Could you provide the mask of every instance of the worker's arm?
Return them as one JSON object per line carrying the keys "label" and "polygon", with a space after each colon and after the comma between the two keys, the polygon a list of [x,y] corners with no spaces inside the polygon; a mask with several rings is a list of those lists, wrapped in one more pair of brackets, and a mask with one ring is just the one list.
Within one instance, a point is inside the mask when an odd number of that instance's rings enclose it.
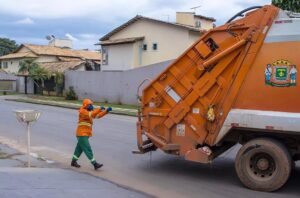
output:
{"label": "worker's arm", "polygon": [[98,114],[100,114],[102,112],[100,108],[97,108],[92,111],[89,111],[83,108],[81,108],[80,111],[81,116],[93,118],[96,118]]}
{"label": "worker's arm", "polygon": [[106,110],[99,110],[101,111],[97,114],[96,118],[101,118],[102,117],[111,111],[112,111],[112,108],[110,107],[106,108],[108,109],[103,108]]}
{"label": "worker's arm", "polygon": [[95,118],[100,118],[107,114],[108,113],[107,110],[103,110],[105,111],[100,111],[96,116]]}

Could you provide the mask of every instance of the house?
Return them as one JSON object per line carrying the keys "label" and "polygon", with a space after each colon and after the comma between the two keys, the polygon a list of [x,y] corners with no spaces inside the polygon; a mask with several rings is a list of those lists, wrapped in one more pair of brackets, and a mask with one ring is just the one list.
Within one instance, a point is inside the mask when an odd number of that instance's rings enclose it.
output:
{"label": "house", "polygon": [[49,69],[53,71],[78,70],[100,70],[101,56],[99,52],[92,51],[78,50],[74,50],[67,48],[55,46],[50,43],[52,45],[41,45],[27,44],[23,44],[13,53],[6,55],[0,57],[1,65],[0,63],[0,68],[7,72],[16,74],[18,73],[20,61],[27,59],[33,59],[42,67]]}
{"label": "house", "polygon": [[102,60],[101,71],[121,71],[158,63],[175,59],[197,40],[205,31],[213,27],[213,23],[215,19],[198,15],[194,13],[183,13],[178,12],[176,16],[177,19],[176,23],[173,23],[146,17],[138,15],[110,32],[101,38],[98,45],[101,45]]}
{"label": "house", "polygon": [[216,21],[215,19],[211,17],[207,17],[202,15],[198,15],[193,12],[176,12],[176,23],[180,24],[184,24],[190,26],[191,26],[204,30],[209,30],[213,28],[214,28],[215,24],[213,23]]}
{"label": "house", "polygon": [[[28,74],[26,73],[18,73],[19,69],[19,65],[22,60],[29,59],[33,59],[41,67],[51,72],[64,72],[68,70],[85,71],[99,71],[101,63],[101,56],[100,52],[93,51],[79,50],[74,50],[70,48],[72,45],[70,41],[63,39],[51,39],[49,45],[45,45],[23,44],[13,53],[6,55],[0,57],[0,68],[6,72],[18,75],[18,90],[23,93],[39,93],[38,88],[36,83],[33,83],[32,79],[27,78]],[[50,80],[46,80],[45,83],[46,88],[51,91],[54,91],[55,87],[54,79],[53,76]]]}

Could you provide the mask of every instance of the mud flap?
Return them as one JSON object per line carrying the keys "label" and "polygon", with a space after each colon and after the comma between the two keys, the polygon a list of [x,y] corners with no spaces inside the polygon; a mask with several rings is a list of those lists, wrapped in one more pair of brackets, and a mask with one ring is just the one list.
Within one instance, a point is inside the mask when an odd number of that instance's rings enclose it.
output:
{"label": "mud flap", "polygon": [[189,151],[185,154],[185,159],[191,161],[207,164],[207,163],[211,163],[213,159],[212,154],[208,152],[206,152],[201,149],[193,149]]}

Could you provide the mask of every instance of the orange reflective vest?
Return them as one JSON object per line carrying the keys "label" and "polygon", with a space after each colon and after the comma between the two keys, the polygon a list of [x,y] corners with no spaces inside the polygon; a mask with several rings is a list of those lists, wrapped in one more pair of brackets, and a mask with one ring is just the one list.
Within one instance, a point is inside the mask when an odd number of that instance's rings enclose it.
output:
{"label": "orange reflective vest", "polygon": [[107,115],[107,111],[101,111],[101,109],[99,108],[94,109],[93,111],[89,111],[86,109],[82,107],[79,110],[79,117],[78,126],[76,132],[76,136],[92,136],[92,131],[93,119],[103,117],[106,113]]}

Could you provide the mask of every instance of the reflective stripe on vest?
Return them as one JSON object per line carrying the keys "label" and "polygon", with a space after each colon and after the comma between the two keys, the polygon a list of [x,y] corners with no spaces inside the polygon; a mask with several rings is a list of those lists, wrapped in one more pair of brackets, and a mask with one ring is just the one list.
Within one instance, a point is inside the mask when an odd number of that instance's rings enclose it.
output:
{"label": "reflective stripe on vest", "polygon": [[92,127],[92,124],[87,122],[80,122],[79,121],[78,126],[85,126]]}

